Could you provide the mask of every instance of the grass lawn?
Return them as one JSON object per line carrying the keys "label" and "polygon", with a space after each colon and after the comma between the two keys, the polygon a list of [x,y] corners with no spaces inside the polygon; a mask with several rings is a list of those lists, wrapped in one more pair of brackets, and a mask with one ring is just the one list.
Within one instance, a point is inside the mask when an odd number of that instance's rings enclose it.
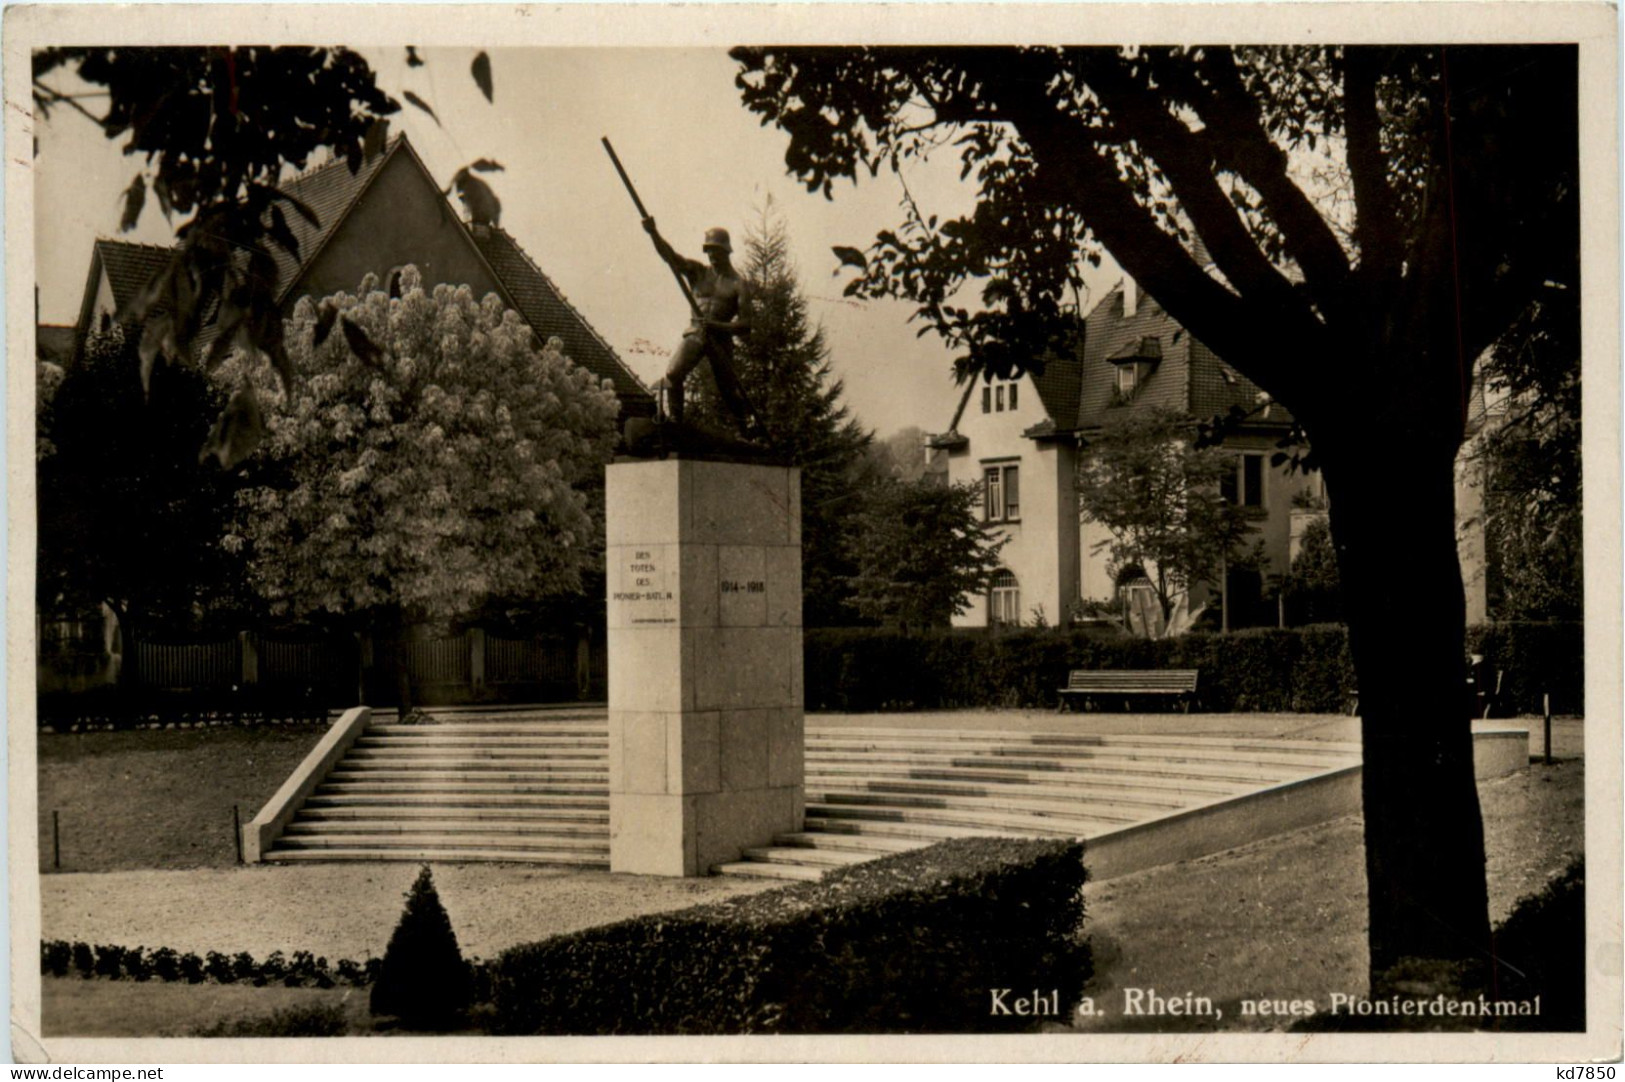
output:
{"label": "grass lawn", "polygon": [[53,871],[52,810],[59,812],[61,839],[61,871],[81,872],[235,865],[236,851],[232,830],[232,805],[238,805],[242,822],[249,822],[325,732],[326,725],[288,725],[38,735],[40,871]]}
{"label": "grass lawn", "polygon": [[[1086,927],[1094,945],[1096,975],[1085,990],[1105,1016],[1078,1022],[1081,1029],[1104,1032],[1285,1029],[1280,1019],[1241,1016],[1241,999],[1313,999],[1323,1006],[1330,992],[1364,995],[1367,964],[1364,859],[1361,818],[1354,815],[1205,858],[1127,875],[1086,887]],[[1480,784],[1485,827],[1492,921],[1503,921],[1521,897],[1537,892],[1583,850],[1583,761],[1569,760]],[[1204,995],[1223,1012],[1223,1020],[1123,1015],[1124,988],[1155,989],[1159,996]]]}
{"label": "grass lawn", "polygon": [[68,977],[42,977],[42,1014],[46,1036],[107,1037],[187,1037],[203,1030],[261,1018],[282,1010],[334,1005],[342,1010],[351,1035],[367,1034],[373,1030],[368,1007],[369,989],[345,987],[326,989],[267,986],[118,981]]}

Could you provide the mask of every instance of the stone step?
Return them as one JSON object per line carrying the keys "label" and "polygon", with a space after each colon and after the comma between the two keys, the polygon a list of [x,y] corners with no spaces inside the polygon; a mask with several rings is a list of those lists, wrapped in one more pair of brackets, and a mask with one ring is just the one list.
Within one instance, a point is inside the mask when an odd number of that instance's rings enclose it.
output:
{"label": "stone step", "polygon": [[1106,775],[1116,774],[1205,780],[1223,783],[1268,784],[1356,764],[1337,760],[1302,761],[1290,763],[1179,759],[1139,756],[1051,755],[1047,753],[1007,754],[990,752],[974,755],[916,750],[856,749],[835,751],[807,749],[805,761],[811,764],[851,766],[902,766],[929,767],[947,764],[963,768],[980,768],[983,764],[992,769],[1033,770]]}
{"label": "stone step", "polygon": [[438,834],[496,834],[519,833],[540,837],[576,837],[602,839],[607,843],[608,831],[607,816],[600,820],[582,822],[503,818],[472,819],[414,816],[407,818],[358,818],[305,820],[297,819],[287,827],[286,836],[408,834],[427,832]]}
{"label": "stone step", "polygon": [[936,743],[989,742],[1025,746],[1091,746],[1106,747],[1123,745],[1214,748],[1273,752],[1300,751],[1318,755],[1327,754],[1360,756],[1363,748],[1358,741],[1330,741],[1267,737],[1182,734],[1171,735],[1040,732],[1020,732],[1005,730],[928,729],[904,727],[854,727],[808,726],[806,731],[809,741],[856,737],[879,740],[924,740]]}
{"label": "stone step", "polygon": [[359,820],[368,821],[383,819],[398,822],[405,820],[426,820],[442,823],[470,821],[478,823],[522,821],[542,829],[553,829],[568,823],[594,827],[608,824],[607,800],[595,808],[549,807],[516,807],[499,804],[488,806],[472,806],[444,803],[409,805],[385,802],[375,803],[369,800],[351,805],[307,806],[300,809],[295,825],[333,822],[340,824]]}
{"label": "stone step", "polygon": [[588,773],[583,770],[480,770],[476,768],[434,767],[351,767],[341,764],[327,776],[327,781],[483,781],[490,784],[499,781],[524,781],[554,785],[594,785],[609,793],[609,772]]}
{"label": "stone step", "polygon": [[773,879],[807,881],[816,881],[822,879],[824,869],[815,867],[751,861],[739,861],[715,865],[712,870],[714,874]]}
{"label": "stone step", "polygon": [[998,815],[1077,818],[1103,823],[1127,824],[1178,810],[1182,805],[1151,806],[1118,804],[1107,800],[1080,800],[1058,801],[994,796],[990,797],[923,793],[877,792],[851,789],[809,789],[805,795],[807,805],[912,809],[957,810]]}
{"label": "stone step", "polygon": [[804,833],[811,835],[829,835],[847,839],[896,839],[919,842],[927,845],[947,839],[970,837],[1032,837],[1040,835],[1004,827],[930,822],[913,819],[826,817],[810,809],[804,820]]}
{"label": "stone step", "polygon": [[469,794],[539,794],[581,797],[608,797],[607,787],[602,784],[574,784],[566,782],[493,782],[489,783],[444,781],[362,781],[323,782],[316,789],[316,794],[327,795],[340,793],[348,795],[377,794],[438,794],[454,796]]}
{"label": "stone step", "polygon": [[912,838],[890,837],[868,834],[846,834],[831,832],[803,832],[775,835],[772,841],[774,846],[848,851],[868,854],[872,857],[922,848],[942,839],[939,838]]}
{"label": "stone step", "polygon": [[[1243,763],[1247,768],[1283,767],[1309,772],[1356,764],[1359,760],[1333,753],[1314,756],[1294,753],[1274,754],[1268,752],[1176,747],[1058,745],[1038,747],[965,742],[951,746],[960,757],[975,752],[993,758],[1041,759],[1059,762],[1154,763],[1228,766]],[[943,745],[925,741],[808,741],[805,748],[808,760],[817,760],[829,755],[869,755],[880,753],[915,755],[941,755]]]}
{"label": "stone step", "polygon": [[602,810],[607,814],[609,803],[607,796],[577,796],[542,794],[486,793],[453,794],[408,792],[390,793],[361,793],[341,791],[337,792],[318,792],[307,798],[307,807],[327,807],[377,805],[414,805],[441,808],[540,808]]}
{"label": "stone step", "polygon": [[752,861],[759,861],[768,863],[818,867],[836,867],[873,860],[874,854],[839,849],[807,847],[769,847],[750,847],[743,851],[744,857]]}
{"label": "stone step", "polygon": [[608,738],[608,723],[600,726],[586,725],[541,725],[519,724],[467,725],[422,725],[376,724],[368,727],[357,739],[404,740],[505,740],[570,742],[575,741],[602,741]]}
{"label": "stone step", "polygon": [[608,741],[607,736],[579,736],[571,737],[491,734],[486,736],[428,733],[421,735],[365,735],[357,738],[353,746],[371,748],[451,748],[472,747],[571,752],[607,755]]}
{"label": "stone step", "polygon": [[296,850],[274,846],[265,856],[270,861],[295,863],[337,861],[393,861],[417,863],[474,863],[497,862],[556,864],[586,867],[608,868],[608,856],[596,856],[570,851],[554,851],[499,849],[483,850],[455,847],[411,849],[368,848]]}
{"label": "stone step", "polygon": [[902,763],[842,762],[832,764],[819,758],[807,762],[807,775],[839,781],[848,779],[965,782],[1015,786],[1031,785],[1107,791],[1162,792],[1217,797],[1247,790],[1257,782],[1214,778],[1194,778],[1145,772],[1100,771],[1068,768],[1059,764],[1050,770],[1034,767],[1012,770],[1003,768],[1003,764],[972,764],[964,760],[954,760],[955,766],[919,766]]}
{"label": "stone step", "polygon": [[1085,837],[1120,827],[1135,820],[1128,817],[1110,818],[1091,816],[999,812],[988,810],[857,802],[847,803],[815,803],[810,799],[807,806],[809,817],[815,813],[822,820],[841,819],[869,823],[903,822],[972,828],[964,836],[995,835]]}
{"label": "stone step", "polygon": [[1080,804],[1099,804],[1112,807],[1143,807],[1150,813],[1178,808],[1219,798],[1239,790],[1221,790],[1217,792],[1187,793],[1166,789],[1020,783],[827,775],[820,771],[809,771],[805,780],[808,789],[889,794],[1033,800]]}
{"label": "stone step", "polygon": [[506,748],[488,748],[476,745],[464,745],[455,747],[391,747],[385,748],[353,747],[346,754],[347,762],[438,762],[476,766],[496,764],[495,769],[510,764],[533,768],[570,769],[593,768],[607,769],[607,751],[593,752],[527,752]]}
{"label": "stone step", "polygon": [[287,835],[277,841],[276,848],[306,850],[329,849],[417,849],[454,848],[469,850],[484,849],[580,853],[608,857],[608,836],[594,838],[542,837],[508,833],[476,834],[447,834],[437,831],[396,832],[302,835]]}

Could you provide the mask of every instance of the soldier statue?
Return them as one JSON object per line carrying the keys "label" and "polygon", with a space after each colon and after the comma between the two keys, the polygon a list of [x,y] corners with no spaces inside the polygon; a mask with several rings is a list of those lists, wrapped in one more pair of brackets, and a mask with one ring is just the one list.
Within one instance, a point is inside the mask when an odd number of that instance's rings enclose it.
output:
{"label": "soldier statue", "polygon": [[690,286],[695,316],[671,360],[664,381],[666,420],[677,427],[683,424],[685,379],[703,360],[709,360],[715,382],[723,400],[744,434],[757,435],[761,421],[753,415],[746,395],[733,368],[735,337],[750,333],[751,288],[731,264],[731,243],[727,229],[709,228],[704,236],[705,263],[682,256],[659,234],[653,217],[641,219],[660,256]]}

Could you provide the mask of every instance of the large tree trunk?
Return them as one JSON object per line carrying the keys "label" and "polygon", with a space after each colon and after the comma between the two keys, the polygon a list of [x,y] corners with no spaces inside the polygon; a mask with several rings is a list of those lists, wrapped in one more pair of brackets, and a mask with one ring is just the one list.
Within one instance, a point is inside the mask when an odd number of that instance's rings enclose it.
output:
{"label": "large tree trunk", "polygon": [[409,625],[403,613],[397,608],[380,614],[375,642],[390,644],[390,674],[394,680],[399,717],[404,718],[413,708],[413,692],[410,663]]}
{"label": "large tree trunk", "polygon": [[1324,465],[1361,711],[1364,752],[1363,794],[1372,995],[1483,986],[1490,961],[1484,838],[1474,774],[1470,714],[1465,691],[1465,604],[1454,526],[1454,457],[1439,439],[1422,448],[1399,432],[1367,432],[1364,439],[1315,445]]}

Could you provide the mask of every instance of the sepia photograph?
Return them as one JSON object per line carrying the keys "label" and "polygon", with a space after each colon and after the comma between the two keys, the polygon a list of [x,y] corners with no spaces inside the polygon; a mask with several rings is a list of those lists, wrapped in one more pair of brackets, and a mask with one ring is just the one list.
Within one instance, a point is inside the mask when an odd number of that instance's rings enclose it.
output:
{"label": "sepia photograph", "polygon": [[[1219,4],[1189,8],[752,6],[10,8],[6,14],[12,1058],[24,1062],[242,1061],[250,1037],[310,1062],[417,1060],[1615,1061],[1621,1055],[1618,13],[1600,4],[1550,5],[1517,19],[1480,5],[1333,6],[1312,15]],[[826,1045],[715,1041],[773,1036],[863,1038]]]}

